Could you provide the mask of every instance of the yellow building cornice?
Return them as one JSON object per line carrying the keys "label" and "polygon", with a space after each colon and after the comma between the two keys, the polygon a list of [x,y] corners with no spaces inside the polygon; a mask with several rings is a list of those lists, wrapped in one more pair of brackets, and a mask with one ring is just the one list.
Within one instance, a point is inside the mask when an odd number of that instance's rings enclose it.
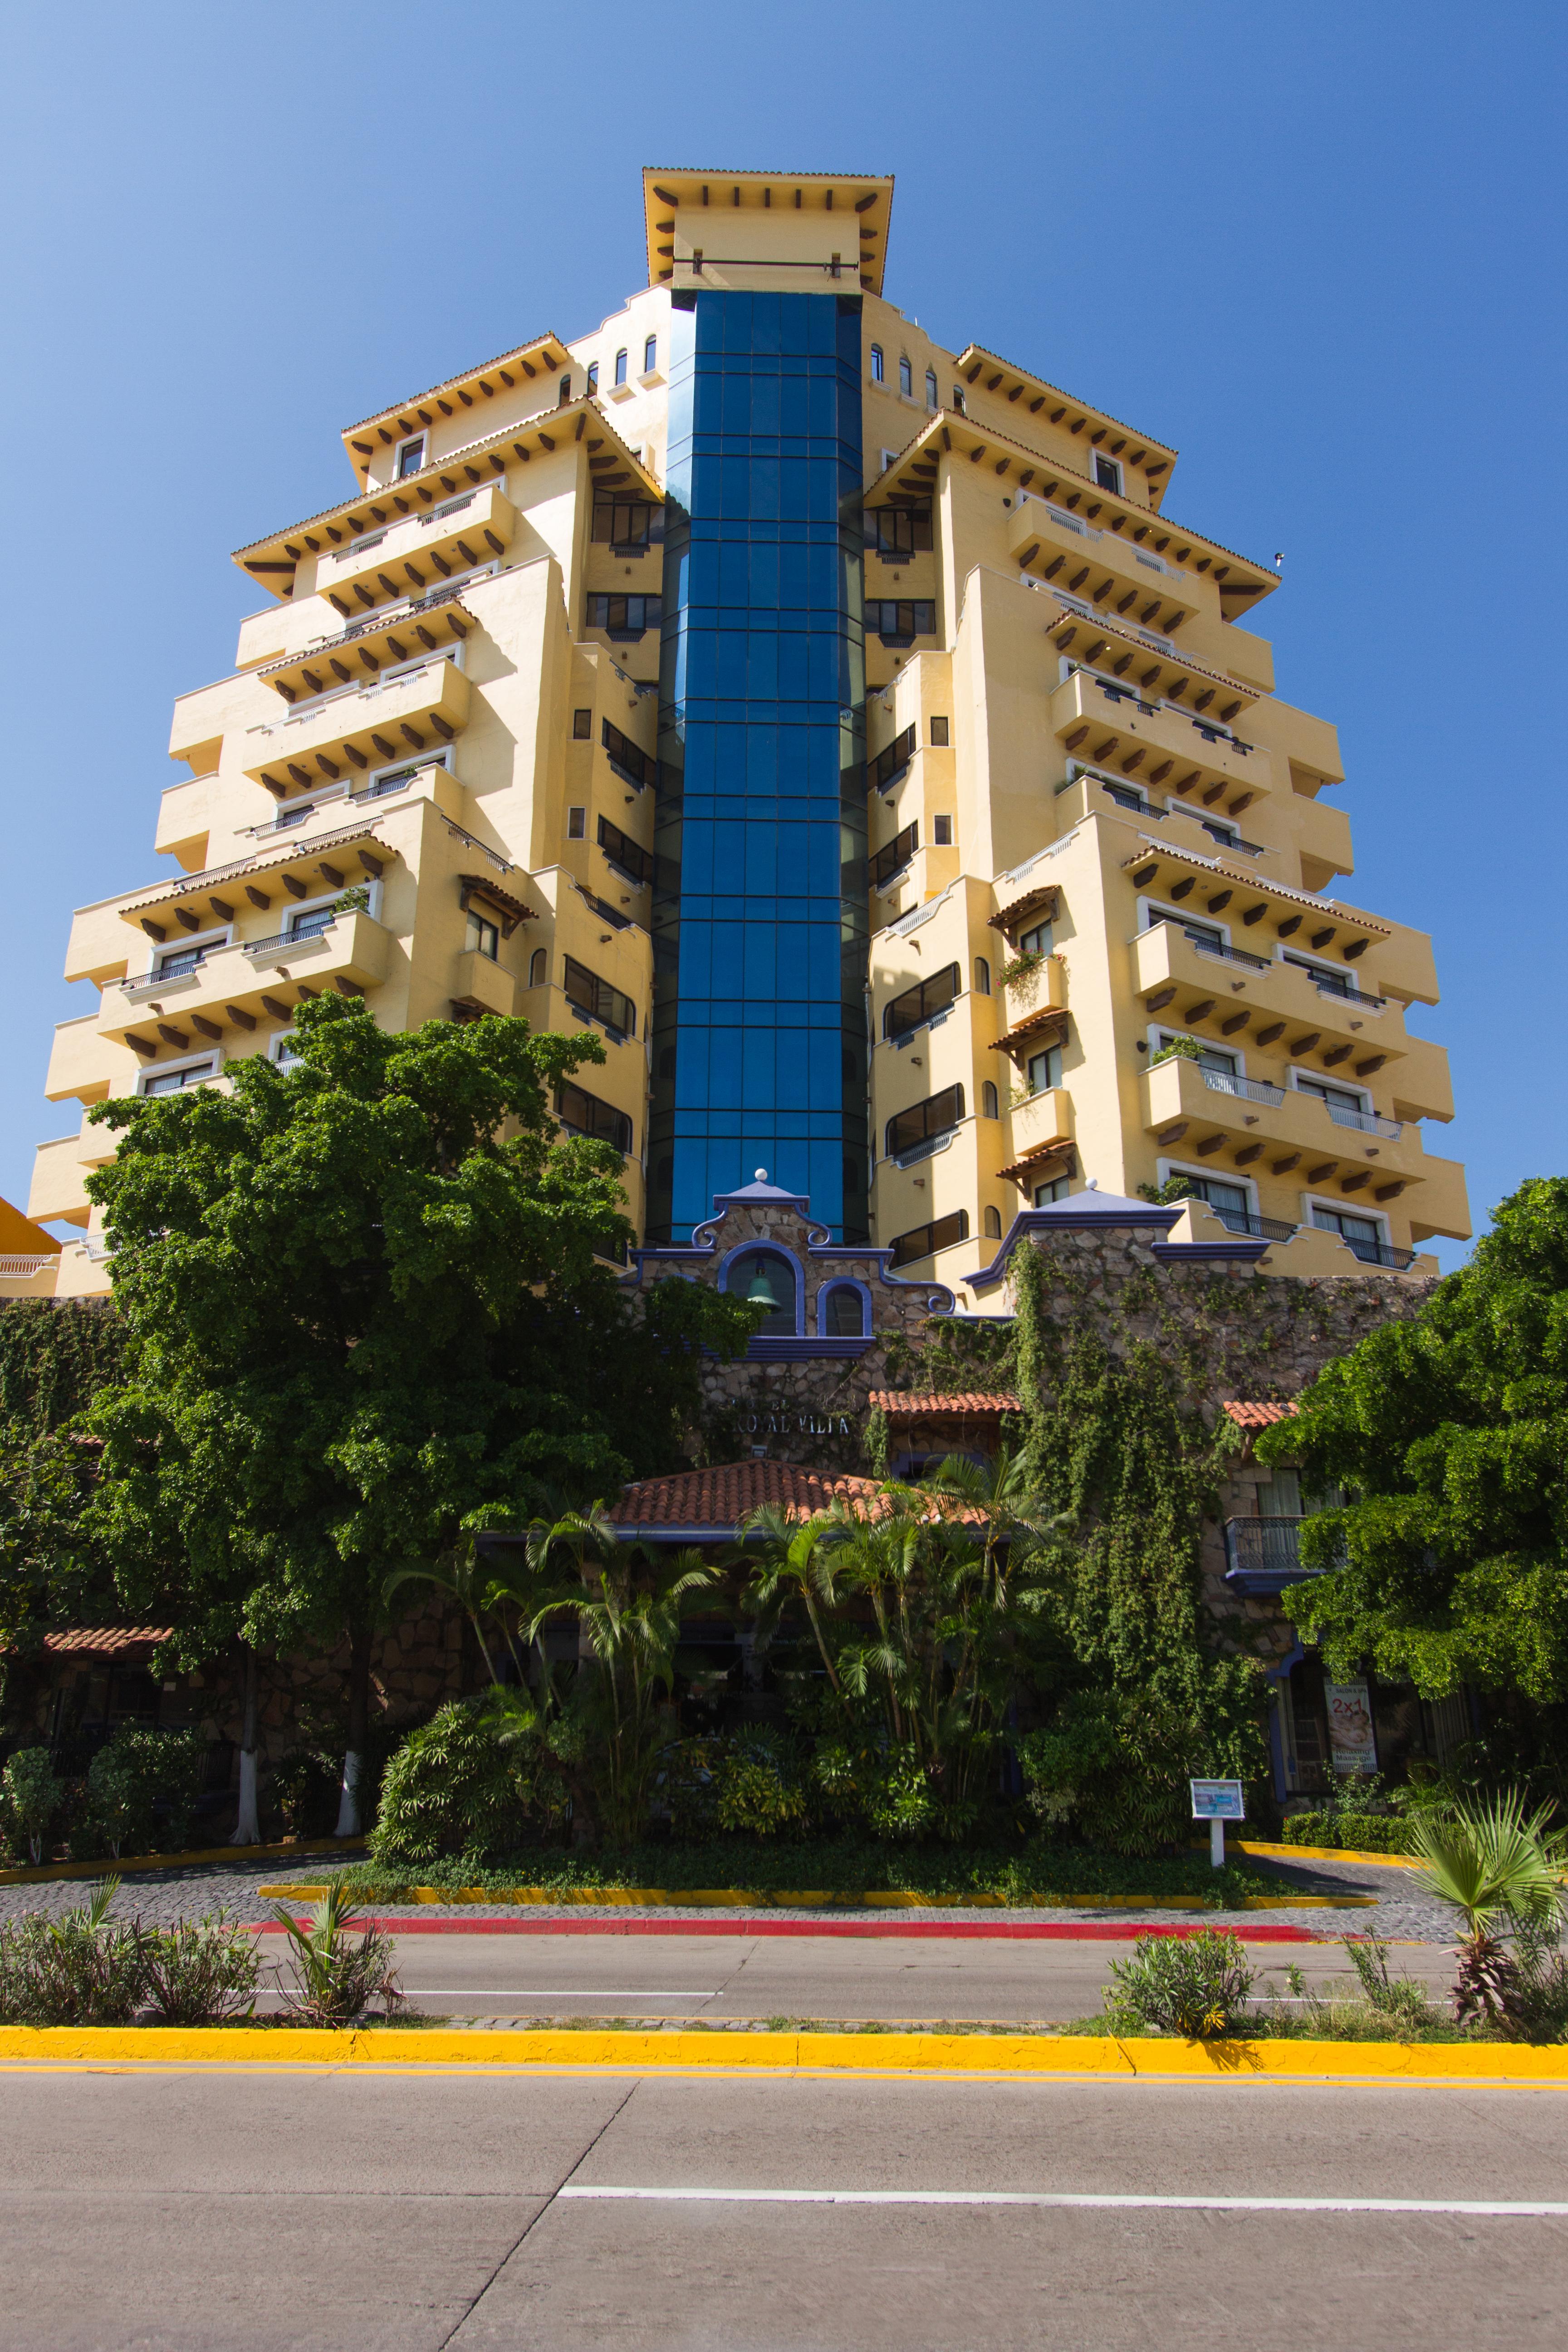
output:
{"label": "yellow building cornice", "polygon": [[858,243],[856,273],[861,289],[879,295],[882,291],[894,182],[892,175],[790,172],[773,173],[669,166],[643,168],[645,233],[649,286],[668,285],[674,275],[674,213],[683,210],[725,213],[780,209],[838,212],[856,226]]}
{"label": "yellow building cornice", "polygon": [[1107,445],[1107,453],[1143,470],[1150,480],[1151,496],[1156,507],[1166,483],[1158,478],[1169,475],[1180,453],[1173,445],[1166,445],[972,341],[956,358],[955,368],[973,387],[990,366],[993,371],[983,388],[1013,403],[1032,393],[1027,410],[1034,415],[1054,401],[1047,422],[1066,425],[1070,434],[1087,433],[1089,446]]}
{"label": "yellow building cornice", "polygon": [[565,339],[551,332],[528,341],[478,367],[468,369],[395,406],[388,407],[342,429],[345,451],[363,483],[377,442],[385,446],[435,424],[437,413],[450,417],[458,406],[469,407],[498,395],[497,377],[501,392],[516,388],[517,373],[527,379],[571,364]]}

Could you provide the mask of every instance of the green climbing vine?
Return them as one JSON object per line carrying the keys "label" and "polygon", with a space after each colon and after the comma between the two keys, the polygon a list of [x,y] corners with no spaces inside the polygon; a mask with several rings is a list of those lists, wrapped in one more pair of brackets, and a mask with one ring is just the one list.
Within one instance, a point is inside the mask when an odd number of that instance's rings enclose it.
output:
{"label": "green climbing vine", "polygon": [[0,1306],[0,1421],[8,1430],[38,1433],[60,1428],[77,1419],[98,1390],[119,1378],[125,1348],[124,1326],[112,1306],[85,1301],[39,1300],[16,1300]]}

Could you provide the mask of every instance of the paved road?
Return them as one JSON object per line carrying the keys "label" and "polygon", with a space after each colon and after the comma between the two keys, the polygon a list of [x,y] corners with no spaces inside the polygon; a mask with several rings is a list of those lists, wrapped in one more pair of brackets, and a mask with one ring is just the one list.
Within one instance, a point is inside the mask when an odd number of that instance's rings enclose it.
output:
{"label": "paved road", "polygon": [[[502,1932],[412,1935],[397,1938],[397,1968],[404,1988],[418,2009],[428,2013],[510,2021],[561,2017],[968,2021],[1059,2022],[1099,2012],[1113,1960],[1127,1958],[1131,1941],[1029,1938],[625,1934]],[[1287,1994],[1286,1969],[1294,1962],[1315,1990],[1352,1985],[1347,1956],[1338,1944],[1251,1946],[1260,1988]],[[1391,1951],[1390,1966],[1419,1977],[1439,1997],[1452,1981],[1452,1958],[1447,1948],[1417,1945]],[[270,1961],[281,1958],[282,1937],[268,1934],[262,1941]]]}
{"label": "paved road", "polygon": [[[1282,2199],[1560,2201],[1568,2194],[1568,2095],[1560,2091],[1203,2084],[710,2078],[320,2071],[205,2074],[89,2069],[0,2073],[0,2352],[472,2352],[616,2347],[616,2352],[1241,2352],[1376,2345],[1381,2352],[1523,2352],[1561,2343],[1568,2288],[1568,2220],[1468,2211],[1280,2210]],[[914,2192],[961,2197],[1261,2199],[1260,2209],[900,2201]],[[895,2202],[795,2202],[800,2192],[881,2191]]]}

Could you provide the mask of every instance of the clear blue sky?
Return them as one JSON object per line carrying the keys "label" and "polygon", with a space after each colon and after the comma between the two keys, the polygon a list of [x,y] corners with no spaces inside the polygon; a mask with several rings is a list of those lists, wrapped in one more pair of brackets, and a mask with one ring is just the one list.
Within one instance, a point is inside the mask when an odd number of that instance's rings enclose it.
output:
{"label": "clear blue sky", "polygon": [[9,12],[4,155],[8,504],[9,915],[0,944],[0,1192],[25,1202],[33,1145],[72,1127],[75,1108],[42,1099],[50,1025],[91,1005],[58,978],[70,908],[157,876],[152,836],[174,695],[229,670],[237,617],[257,602],[227,551],[346,493],[341,425],[541,330],[582,333],[643,281],[638,170],[646,163],[896,173],[887,294],[952,347],[977,340],[1181,447],[1172,510],[1233,547],[1287,563],[1258,624],[1275,640],[1279,693],[1339,724],[1358,860],[1344,896],[1434,932],[1445,1003],[1413,1024],[1450,1046],[1458,1116],[1428,1147],[1468,1160],[1476,1218],[1527,1175],[1565,1169],[1562,1066],[1545,1040],[1563,960],[1562,570],[1567,556],[1563,357],[1564,7],[1429,0],[990,5],[597,7],[159,0],[139,11],[90,0],[74,9]]}

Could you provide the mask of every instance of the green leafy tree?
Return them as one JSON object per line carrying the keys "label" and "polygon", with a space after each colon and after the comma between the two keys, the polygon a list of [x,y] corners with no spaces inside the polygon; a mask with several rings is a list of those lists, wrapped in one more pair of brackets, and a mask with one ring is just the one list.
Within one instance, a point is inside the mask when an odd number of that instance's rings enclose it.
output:
{"label": "green leafy tree", "polygon": [[104,1447],[97,1523],[130,1607],[173,1600],[179,1653],[193,1664],[238,1638],[255,1652],[349,1640],[348,1725],[340,1833],[357,1832],[374,1633],[389,1575],[437,1557],[478,1508],[519,1508],[542,1480],[604,1490],[633,1466],[616,1438],[637,1423],[628,1390],[656,1362],[638,1450],[666,1443],[696,1391],[695,1344],[738,1345],[754,1320],[707,1294],[657,1300],[637,1318],[610,1265],[634,1236],[622,1210],[621,1159],[606,1143],[559,1135],[549,1108],[555,1086],[605,1050],[597,1037],[533,1034],[521,1020],[433,1023],[402,1035],[381,1030],[363,1004],[322,997],[300,1007],[298,1060],[286,1072],[261,1055],[234,1065],[229,1087],[99,1105],[92,1118],[121,1131],[117,1159],[88,1181],[114,1244],[113,1284],[132,1350],[126,1378],[94,1408]]}
{"label": "green leafy tree", "polygon": [[1347,1672],[1369,1658],[1385,1678],[1410,1681],[1429,1698],[1470,1684],[1514,1691],[1539,1704],[1568,1700],[1568,1178],[1531,1179],[1498,1208],[1469,1264],[1437,1285],[1412,1320],[1384,1325],[1324,1370],[1300,1398],[1296,1417],[1258,1439],[1259,1460],[1300,1462],[1304,1485],[1346,1489],[1355,1499],[1315,1516],[1302,1531],[1303,1559],[1322,1572],[1289,1593],[1284,1604],[1305,1636],[1321,1643],[1335,1672]]}

